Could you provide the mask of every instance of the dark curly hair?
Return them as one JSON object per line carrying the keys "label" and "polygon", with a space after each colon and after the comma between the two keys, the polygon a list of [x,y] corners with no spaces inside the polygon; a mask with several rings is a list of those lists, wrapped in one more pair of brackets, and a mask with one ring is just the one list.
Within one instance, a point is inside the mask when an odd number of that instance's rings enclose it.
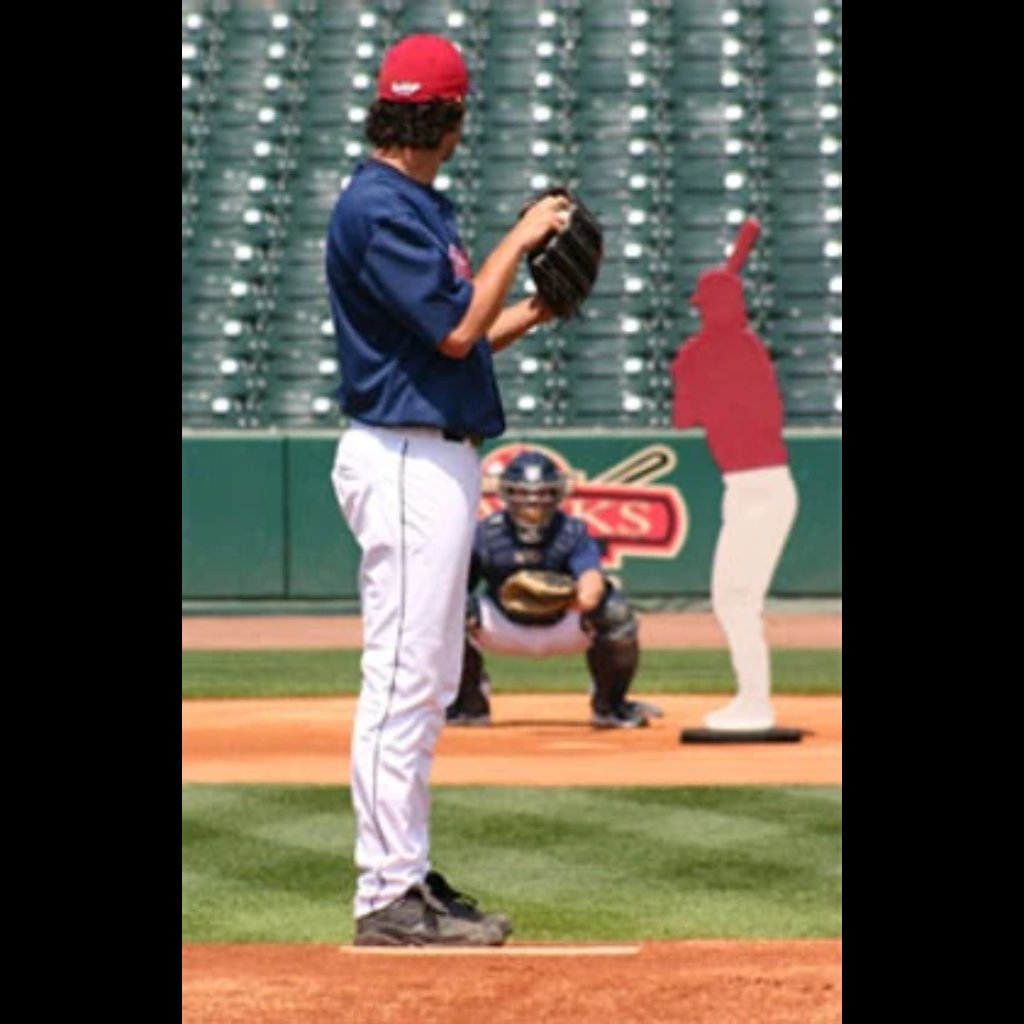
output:
{"label": "dark curly hair", "polygon": [[437,148],[446,134],[460,125],[464,115],[464,107],[461,103],[439,100],[420,104],[398,103],[378,99],[371,104],[365,126],[366,136],[373,145],[379,148],[406,147],[431,150]]}

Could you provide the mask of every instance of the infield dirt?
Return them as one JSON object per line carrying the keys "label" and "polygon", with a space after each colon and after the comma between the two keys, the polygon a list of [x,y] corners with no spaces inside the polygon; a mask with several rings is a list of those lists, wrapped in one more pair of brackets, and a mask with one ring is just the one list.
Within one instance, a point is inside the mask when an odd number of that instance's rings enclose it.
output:
{"label": "infield dirt", "polygon": [[[565,947],[470,956],[455,954],[360,955],[330,946],[182,946],[182,1024],[448,1024],[487,1018],[489,1024],[606,1024],[834,1024],[842,1019],[842,943],[838,940],[645,943],[624,952]],[[585,695],[498,695],[494,699],[495,726],[486,730],[446,730],[439,745],[434,777],[435,784],[544,785],[840,785],[842,778],[842,703],[840,697],[778,697],[779,723],[809,730],[798,744],[743,746],[692,746],[678,743],[679,729],[696,724],[722,697],[650,695],[667,713],[648,730],[595,732],[587,724]],[[346,755],[353,703],[352,699],[182,702],[182,782],[346,783]],[[359,646],[358,620],[329,617],[312,619],[182,619],[182,649],[327,649]],[[710,615],[644,616],[642,634],[650,647],[722,647],[721,634]],[[773,647],[842,647],[840,616],[768,616],[768,635]]]}

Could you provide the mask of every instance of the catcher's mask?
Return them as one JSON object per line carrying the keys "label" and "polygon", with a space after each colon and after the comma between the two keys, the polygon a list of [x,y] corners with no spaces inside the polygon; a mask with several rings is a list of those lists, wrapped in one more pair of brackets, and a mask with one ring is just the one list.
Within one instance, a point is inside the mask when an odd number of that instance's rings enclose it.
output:
{"label": "catcher's mask", "polygon": [[540,543],[567,491],[568,480],[551,459],[537,452],[522,452],[508,464],[500,477],[499,492],[515,528],[518,539],[523,543],[533,544]]}

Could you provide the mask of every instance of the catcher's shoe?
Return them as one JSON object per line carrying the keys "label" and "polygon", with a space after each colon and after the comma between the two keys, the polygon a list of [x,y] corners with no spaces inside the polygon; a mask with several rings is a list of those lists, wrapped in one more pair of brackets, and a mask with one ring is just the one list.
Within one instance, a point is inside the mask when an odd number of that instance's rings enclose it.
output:
{"label": "catcher's shoe", "polygon": [[664,711],[660,706],[644,701],[630,700],[626,700],[622,703],[626,709],[632,713],[642,715],[648,719],[664,717]]}
{"label": "catcher's shoe", "polygon": [[458,704],[453,704],[446,709],[446,724],[459,727],[485,727],[491,725],[491,716],[489,706],[486,710],[471,712],[463,709]]}
{"label": "catcher's shoe", "polygon": [[596,709],[592,710],[591,723],[594,728],[607,729],[631,729],[647,727],[649,723],[647,716],[638,710],[630,708],[627,703],[623,702],[610,711],[600,711]]}
{"label": "catcher's shoe", "polygon": [[476,900],[454,889],[440,873],[432,871],[426,875],[425,883],[434,897],[444,904],[450,914],[455,917],[478,922],[489,921],[499,929],[505,938],[512,930],[511,921],[506,915],[486,912],[478,909]]}
{"label": "catcher's shoe", "polygon": [[406,894],[380,910],[356,919],[355,946],[501,946],[504,942],[506,933],[500,925],[487,917],[476,919],[452,913],[448,906],[434,895],[425,882],[410,887]]}
{"label": "catcher's shoe", "polygon": [[489,698],[490,688],[490,680],[483,668],[482,656],[476,647],[467,642],[465,648],[463,669],[456,697],[446,709],[446,723],[455,726],[489,726],[491,722],[491,710]]}

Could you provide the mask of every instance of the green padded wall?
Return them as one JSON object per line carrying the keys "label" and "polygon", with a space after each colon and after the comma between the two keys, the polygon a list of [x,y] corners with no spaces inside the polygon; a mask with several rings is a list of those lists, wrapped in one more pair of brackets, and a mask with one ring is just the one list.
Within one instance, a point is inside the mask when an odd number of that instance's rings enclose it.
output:
{"label": "green padded wall", "polygon": [[[358,592],[358,550],[338,512],[329,477],[336,440],[334,436],[221,437],[211,435],[182,438],[182,601],[267,599],[281,601],[354,601]],[[713,551],[720,523],[721,481],[700,435],[655,433],[583,437],[563,434],[510,435],[484,449],[485,458],[501,445],[529,441],[551,449],[587,478],[578,494],[592,494],[581,508],[596,535],[649,519],[660,501],[685,522],[685,533],[677,551],[666,551],[654,530],[644,557],[628,552],[613,571],[636,598],[654,602],[707,596]],[[840,597],[842,592],[842,438],[837,432],[795,435],[787,434],[800,500],[800,512],[773,584],[774,597]],[[661,458],[666,470],[625,504],[601,497],[598,477],[645,453]]]}
{"label": "green padded wall", "polygon": [[280,598],[286,594],[286,524],[284,442],[281,438],[211,438],[182,438],[182,596],[193,599]]}

